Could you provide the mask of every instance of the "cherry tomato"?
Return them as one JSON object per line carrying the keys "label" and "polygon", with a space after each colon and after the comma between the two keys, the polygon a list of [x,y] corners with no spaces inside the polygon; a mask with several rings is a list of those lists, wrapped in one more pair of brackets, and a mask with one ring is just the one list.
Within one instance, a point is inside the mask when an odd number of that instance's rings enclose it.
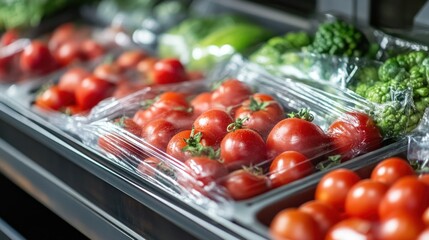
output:
{"label": "cherry tomato", "polygon": [[53,85],[48,88],[38,95],[36,97],[35,101],[35,105],[41,108],[49,110],[53,110],[58,111],[66,107],[75,103],[75,99],[73,94],[66,91],[62,90],[57,86]]}
{"label": "cherry tomato", "polygon": [[54,70],[58,66],[54,58],[45,43],[37,40],[33,40],[29,45],[25,47],[21,55],[20,60],[20,67],[22,71],[33,74],[45,74],[50,72]]}
{"label": "cherry tomato", "polygon": [[115,85],[112,83],[101,79],[95,76],[91,75],[82,80],[82,81],[77,88],[75,93],[77,102],[80,107],[85,110],[89,110],[97,104],[102,100],[108,97],[110,97],[113,92]]}
{"label": "cherry tomato", "polygon": [[363,219],[372,220],[378,220],[378,213],[379,205],[389,187],[383,183],[368,179],[360,181],[353,186],[349,191],[346,198],[345,206],[345,210],[348,216],[355,217]]}
{"label": "cherry tomato", "polygon": [[200,115],[204,112],[210,110],[211,106],[211,92],[202,92],[193,98],[190,102],[191,106],[192,106],[194,111],[194,115],[198,117]]}
{"label": "cherry tomato", "polygon": [[54,52],[54,56],[57,62],[62,66],[66,66],[76,61],[80,60],[80,47],[78,42],[76,41],[71,40],[66,42],[65,42],[58,47]]}
{"label": "cherry tomato", "polygon": [[137,65],[137,70],[142,73],[146,75],[150,73],[152,71],[155,64],[158,60],[157,58],[153,57],[146,57],[146,58],[140,61],[139,62]]}
{"label": "cherry tomato", "polygon": [[204,112],[199,116],[194,121],[193,125],[196,131],[201,131],[208,132],[214,137],[217,144],[219,144],[227,133],[227,129],[229,124],[233,122],[232,118],[226,111],[218,109],[211,109],[205,112]]}
{"label": "cherry tomato", "polygon": [[380,224],[380,234],[379,238],[385,240],[414,240],[418,237],[425,227],[422,221],[418,218],[406,212],[399,212],[401,211],[390,214],[390,216],[382,220]]}
{"label": "cherry tomato", "polygon": [[227,133],[221,142],[220,149],[220,155],[222,160],[225,165],[229,170],[233,170],[238,169],[244,166],[254,165],[263,162],[266,158],[266,148],[265,143],[261,136],[255,131],[251,129],[238,129],[231,132]]}
{"label": "cherry tomato", "polygon": [[397,211],[403,211],[416,216],[420,218],[426,209],[429,205],[429,187],[414,176],[405,176],[395,182],[389,189],[380,203],[379,211],[379,215],[381,219],[385,219],[391,214]]}
{"label": "cherry tomato", "polygon": [[267,147],[268,155],[271,159],[285,151],[296,151],[301,153],[311,160],[318,158],[326,153],[330,143],[327,136],[319,126],[307,120],[296,118],[288,118],[280,121],[272,128],[267,138]]}
{"label": "cherry tomato", "polygon": [[102,45],[91,39],[85,39],[81,44],[81,56],[82,60],[92,60],[100,57],[105,54],[105,50],[106,51]]}
{"label": "cherry tomato", "polygon": [[210,158],[206,156],[201,156],[199,157],[192,157],[184,162],[185,170],[185,174],[179,174],[178,181],[183,187],[190,189],[192,188],[202,193],[206,193],[206,191],[210,191],[210,186],[212,187],[217,186],[213,184],[219,179],[226,176],[228,172],[224,165],[218,161]]}
{"label": "cherry tomato", "polygon": [[417,239],[418,240],[425,240],[429,239],[429,227],[427,228],[423,231],[422,231]]}
{"label": "cherry tomato", "polygon": [[90,74],[88,71],[81,67],[73,67],[65,72],[60,78],[58,83],[58,87],[62,90],[67,91],[74,94],[76,90],[84,78],[88,77]]}
{"label": "cherry tomato", "polygon": [[201,132],[189,130],[184,130],[179,132],[173,136],[167,144],[166,153],[179,160],[183,162],[190,158],[194,156],[202,156],[206,155],[206,151],[200,150],[204,147],[212,147],[215,145],[215,141],[209,133],[205,132]]}
{"label": "cherry tomato", "polygon": [[329,205],[323,202],[315,200],[314,200],[306,202],[299,207],[300,210],[307,213],[313,217],[316,222],[317,222],[322,234],[321,236],[325,236],[329,229],[334,225],[339,222],[341,218],[340,213],[336,209]]}
{"label": "cherry tomato", "polygon": [[203,72],[199,71],[188,71],[187,74],[187,79],[190,81],[196,81],[204,79],[205,76]]}
{"label": "cherry tomato", "polygon": [[119,81],[112,95],[113,98],[119,99],[129,95],[133,93],[141,90],[148,86],[147,84],[141,83],[134,83],[126,80],[124,81]]}
{"label": "cherry tomato", "polygon": [[79,106],[80,105],[75,104],[67,106],[66,106],[63,111],[64,114],[71,116],[78,114],[84,113],[86,111]]}
{"label": "cherry tomato", "polygon": [[211,102],[212,102],[212,106],[218,108],[226,110],[231,107],[238,105],[245,100],[249,98],[252,93],[252,91],[250,87],[244,83],[236,79],[227,79],[220,84],[212,93]]}
{"label": "cherry tomato", "polygon": [[117,58],[116,63],[121,69],[125,70],[137,68],[138,63],[144,59],[148,56],[147,53],[142,50],[129,50],[124,52]]}
{"label": "cherry tomato", "polygon": [[269,168],[270,178],[272,182],[272,187],[279,187],[304,177],[314,172],[314,168],[312,164],[308,158],[302,154],[298,152],[294,151],[285,151],[277,156],[271,163]]}
{"label": "cherry tomato", "polygon": [[163,151],[165,151],[169,141],[178,131],[176,127],[170,122],[164,119],[156,119],[149,122],[143,127],[142,132],[142,138],[147,142],[153,146]]}
{"label": "cherry tomato", "polygon": [[348,218],[341,221],[334,225],[328,232],[324,240],[358,240],[356,239],[363,240],[376,240],[377,231],[370,221],[362,219],[356,218]]}
{"label": "cherry tomato", "polygon": [[350,170],[346,169],[336,169],[324,175],[318,184],[316,190],[315,195],[315,199],[331,205],[332,206],[341,211],[344,209],[345,205],[346,198],[349,191],[361,178],[354,172]]}
{"label": "cherry tomato", "polygon": [[372,170],[371,175],[372,180],[384,183],[390,186],[396,182],[399,179],[405,176],[416,175],[413,169],[410,165],[407,160],[399,157],[391,157],[386,159],[385,159],[376,165],[376,167]]}
{"label": "cherry tomato", "polygon": [[423,216],[423,218],[422,216],[424,223],[427,225],[425,226],[429,226],[429,207],[424,211]]}
{"label": "cherry tomato", "polygon": [[15,29],[9,29],[1,36],[0,41],[0,46],[6,46],[14,42],[19,39],[19,32]]}
{"label": "cherry tomato", "polygon": [[301,211],[297,209],[290,208],[277,213],[270,225],[269,229],[272,237],[276,240],[292,239],[313,240],[317,240],[321,239],[321,232],[317,223],[315,219],[309,214],[305,212]]}
{"label": "cherry tomato", "polygon": [[113,121],[114,125],[134,136],[134,140],[126,133],[119,130],[113,129],[112,132],[107,133],[99,137],[98,142],[99,147],[112,154],[117,157],[123,158],[125,157],[132,158],[129,156],[133,156],[137,158],[144,156],[143,151],[139,145],[135,143],[140,137],[141,132],[141,128],[130,118],[126,117],[121,117]]}
{"label": "cherry tomato", "polygon": [[72,39],[75,39],[77,33],[77,29],[73,23],[65,23],[55,28],[55,29],[52,34],[50,38],[49,37],[48,45],[50,49],[55,51],[56,49],[64,43]]}
{"label": "cherry tomato", "polygon": [[222,181],[222,185],[226,188],[232,198],[236,200],[244,200],[261,194],[269,190],[269,186],[267,177],[262,174],[253,172],[249,169],[240,169],[232,172]]}
{"label": "cherry tomato", "polygon": [[327,132],[331,139],[332,140],[333,148],[336,152],[342,156],[342,161],[348,160],[356,156],[376,149],[381,146],[382,138],[379,130],[373,120],[366,114],[358,112],[349,112],[335,121],[329,126]]}
{"label": "cherry tomato", "polygon": [[234,115],[235,119],[242,118],[242,119],[246,118],[247,120],[242,124],[246,128],[250,128],[260,133],[263,138],[266,139],[269,133],[274,126],[279,121],[284,118],[284,112],[282,106],[269,95],[261,93],[255,93],[249,99],[244,101],[241,105],[236,111]]}
{"label": "cherry tomato", "polygon": [[419,180],[423,182],[429,186],[429,174],[427,173],[425,174],[423,174],[419,176]]}
{"label": "cherry tomato", "polygon": [[181,62],[177,59],[171,58],[167,58],[159,60],[153,65],[153,67],[150,73],[151,78],[154,83],[159,84],[166,84],[182,82],[187,80],[186,72],[184,67]]}
{"label": "cherry tomato", "polygon": [[95,68],[93,72],[95,76],[99,78],[113,83],[117,83],[124,78],[122,70],[117,64],[113,63],[102,63]]}
{"label": "cherry tomato", "polygon": [[162,163],[158,158],[152,157],[147,157],[140,162],[137,167],[137,170],[145,176],[154,177],[158,174],[157,173],[159,167]]}

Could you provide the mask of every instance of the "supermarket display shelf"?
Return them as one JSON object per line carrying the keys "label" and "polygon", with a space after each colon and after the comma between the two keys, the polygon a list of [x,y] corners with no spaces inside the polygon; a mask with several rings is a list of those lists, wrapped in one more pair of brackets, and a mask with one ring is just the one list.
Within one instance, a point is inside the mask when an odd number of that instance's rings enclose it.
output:
{"label": "supermarket display shelf", "polygon": [[77,229],[92,239],[146,239],[223,239],[262,238],[256,234],[224,219],[214,219],[155,187],[131,176],[125,169],[123,173],[117,166],[111,165],[103,157],[83,146],[79,141],[55,128],[35,114],[19,105],[3,98],[0,104],[0,172]]}

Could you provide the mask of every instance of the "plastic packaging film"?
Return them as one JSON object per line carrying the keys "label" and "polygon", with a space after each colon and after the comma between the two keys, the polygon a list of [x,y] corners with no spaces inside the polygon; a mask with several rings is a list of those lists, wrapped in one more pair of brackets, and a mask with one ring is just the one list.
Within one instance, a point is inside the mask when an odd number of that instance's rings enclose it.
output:
{"label": "plastic packaging film", "polygon": [[152,89],[157,91],[148,94],[149,89],[145,89],[124,98],[113,101],[104,107],[95,109],[91,114],[101,119],[79,129],[85,144],[106,154],[111,159],[138,175],[150,180],[169,192],[173,192],[185,201],[190,201],[212,213],[220,214],[228,218],[233,216],[232,202],[247,200],[276,188],[286,187],[289,183],[300,180],[320,170],[324,170],[381,147],[384,140],[371,118],[365,112],[365,100],[349,98],[346,92],[341,95],[330,95],[319,89],[291,80],[277,79],[262,69],[237,56],[208,75],[208,80],[199,82],[198,89],[195,83],[178,83],[176,88]]}

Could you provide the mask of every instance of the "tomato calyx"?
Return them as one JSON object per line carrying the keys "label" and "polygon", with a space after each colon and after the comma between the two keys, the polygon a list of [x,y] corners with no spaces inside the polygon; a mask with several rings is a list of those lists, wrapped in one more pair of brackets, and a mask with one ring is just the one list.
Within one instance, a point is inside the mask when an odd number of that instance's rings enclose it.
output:
{"label": "tomato calyx", "polygon": [[248,172],[256,176],[262,176],[264,173],[262,168],[260,167],[255,166],[251,165],[249,166],[242,166],[242,168],[243,170]]}
{"label": "tomato calyx", "polygon": [[428,161],[416,160],[409,160],[409,163],[416,173],[420,174],[429,173],[429,168]]}
{"label": "tomato calyx", "polygon": [[162,162],[158,162],[160,163],[156,164],[156,170],[160,171],[160,172],[168,177],[173,178],[171,179],[176,180],[176,173],[174,169],[169,166],[166,163]]}
{"label": "tomato calyx", "polygon": [[331,168],[340,164],[342,159],[342,156],[338,154],[339,155],[335,155],[329,156],[327,160],[320,162],[315,166],[316,169],[321,171],[327,169]]}
{"label": "tomato calyx", "polygon": [[254,97],[250,97],[250,102],[248,107],[247,107],[250,111],[255,112],[265,110],[271,103],[271,101],[257,101]]}
{"label": "tomato calyx", "polygon": [[203,146],[201,143],[202,138],[204,133],[200,132],[195,133],[195,129],[193,127],[189,138],[183,140],[186,142],[186,146],[182,148],[183,153],[184,152],[190,152],[192,156],[206,156],[209,158],[214,160],[219,159],[220,153],[220,149],[216,150],[215,151],[213,147],[207,146]]}
{"label": "tomato calyx", "polygon": [[291,118],[297,118],[305,120],[311,122],[315,119],[314,118],[313,114],[310,113],[310,109],[306,108],[302,108],[304,109],[301,109],[297,112],[293,112],[288,114],[288,117]]}
{"label": "tomato calyx", "polygon": [[242,129],[245,121],[249,120],[249,117],[246,117],[242,118],[238,118],[232,123],[227,126],[227,131],[230,132],[234,132],[235,130]]}
{"label": "tomato calyx", "polygon": [[114,123],[115,125],[120,127],[121,128],[125,128],[125,120],[128,118],[125,116],[123,116],[118,119],[119,120],[114,121]]}

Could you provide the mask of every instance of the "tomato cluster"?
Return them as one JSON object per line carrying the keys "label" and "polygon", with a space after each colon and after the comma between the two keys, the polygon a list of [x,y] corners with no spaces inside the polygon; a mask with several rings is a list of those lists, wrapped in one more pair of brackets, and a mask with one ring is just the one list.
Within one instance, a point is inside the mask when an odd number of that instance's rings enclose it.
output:
{"label": "tomato cluster", "polygon": [[[366,114],[355,112],[346,114],[333,123],[327,132],[311,121],[313,117],[306,109],[287,117],[281,103],[275,99],[274,95],[253,91],[250,86],[234,78],[223,80],[215,89],[191,95],[172,91],[164,92],[154,98],[141,103],[142,107],[130,119],[141,128],[141,133],[137,140],[146,145],[152,146],[179,161],[182,166],[180,169],[169,168],[167,163],[141,151],[135,157],[142,160],[138,167],[147,173],[149,168],[154,168],[154,162],[163,163],[162,171],[175,172],[175,179],[185,187],[195,189],[204,192],[214,186],[223,186],[234,200],[242,200],[250,198],[304,177],[315,171],[315,165],[332,154],[343,154],[345,160],[379,147],[381,143],[381,136],[371,119]],[[136,147],[131,143],[116,145],[126,153],[131,153],[129,146]],[[117,152],[103,142],[99,140],[99,146],[112,154]],[[148,162],[144,160],[150,156]],[[103,135],[100,139],[107,137]]]}
{"label": "tomato cluster", "polygon": [[45,75],[66,66],[76,63],[95,59],[105,54],[105,53],[112,43],[101,43],[94,40],[91,36],[91,29],[86,26],[78,26],[72,23],[66,23],[57,27],[49,36],[42,38],[30,40],[30,42],[24,46],[20,45],[18,40],[23,41],[18,32],[14,30],[10,30],[3,34],[0,43],[0,81],[17,81]]}
{"label": "tomato cluster", "polygon": [[58,84],[51,84],[41,90],[35,98],[35,105],[44,109],[59,111],[72,115],[90,110],[102,100],[109,97],[120,98],[146,87],[158,84],[176,83],[188,80],[192,80],[179,60],[175,59],[158,59],[149,55],[147,52],[141,49],[130,49],[122,52],[117,58],[106,61],[99,64],[92,70],[79,66],[70,67],[59,79]]}
{"label": "tomato cluster", "polygon": [[362,178],[356,173],[347,169],[336,169],[324,175],[315,188],[314,200],[303,203],[297,208],[288,208],[277,213],[270,225],[270,231],[274,239],[302,239],[351,240],[358,239],[391,240],[395,239],[408,240],[419,240],[428,239],[429,233],[429,174],[417,175],[406,159],[398,157],[390,157],[377,164],[368,178]]}

